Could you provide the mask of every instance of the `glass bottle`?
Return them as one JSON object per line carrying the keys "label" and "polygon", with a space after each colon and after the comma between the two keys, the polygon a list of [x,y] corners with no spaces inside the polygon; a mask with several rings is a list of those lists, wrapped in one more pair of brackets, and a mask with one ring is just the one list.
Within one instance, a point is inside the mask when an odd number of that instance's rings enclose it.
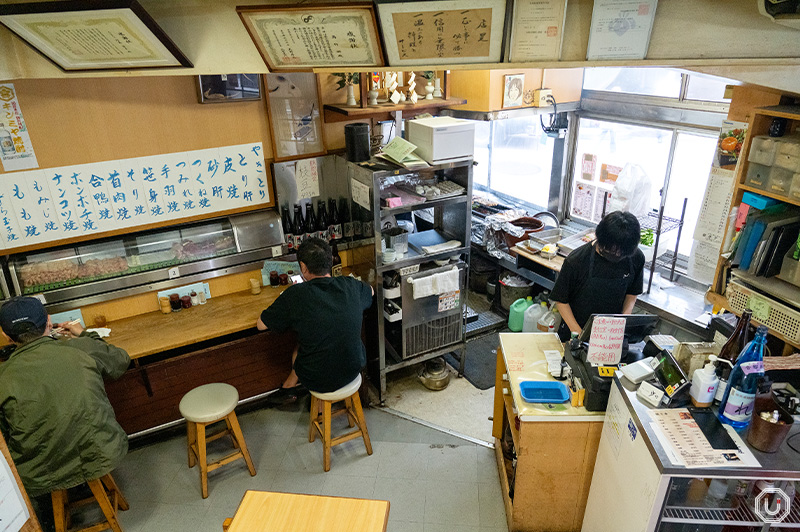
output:
{"label": "glass bottle", "polygon": [[301,208],[299,204],[294,204],[294,220],[293,224],[294,230],[294,249],[296,250],[305,238],[305,223],[302,214]]}
{"label": "glass bottle", "polygon": [[333,240],[331,245],[332,253],[332,276],[337,277],[342,275],[342,260],[338,250],[337,240]]}
{"label": "glass bottle", "polygon": [[357,240],[362,238],[362,234],[363,226],[361,218],[361,207],[354,203],[352,206],[352,228],[353,238]]}
{"label": "glass bottle", "polygon": [[763,355],[767,337],[767,328],[759,325],[754,339],[746,347],[738,359],[735,366],[731,372],[726,390],[719,408],[718,416],[721,422],[728,424],[737,429],[745,428],[749,424],[753,410],[759,379],[764,376]]}
{"label": "glass bottle", "polygon": [[16,151],[11,133],[7,128],[6,130],[4,123],[0,123],[0,150],[3,155],[12,155],[16,153]]}
{"label": "glass bottle", "polygon": [[[722,361],[717,363],[716,374],[720,381],[717,390],[714,400],[717,404],[722,401],[723,396],[727,388],[727,384],[730,374],[738,356],[744,349],[748,342],[749,326],[752,313],[751,309],[745,309],[740,318],[735,329],[730,337],[723,346],[718,357]],[[730,361],[729,364],[724,361]]]}
{"label": "glass bottle", "polygon": [[344,238],[353,239],[353,226],[350,214],[349,203],[346,198],[340,198],[339,202],[340,204],[340,222],[342,225],[342,234]]}
{"label": "glass bottle", "polygon": [[306,206],[305,221],[306,219],[305,235],[305,239],[316,237],[318,236],[317,231],[317,227],[316,216],[314,210],[313,202],[309,202]]}
{"label": "glass bottle", "polygon": [[285,236],[285,241],[287,245],[290,253],[294,250],[294,244],[295,239],[294,230],[288,208],[288,204],[285,204],[282,208],[282,223],[283,229]]}
{"label": "glass bottle", "polygon": [[329,198],[328,202],[329,214],[329,235],[331,240],[341,240],[343,236],[342,229],[342,225],[337,206],[337,201],[333,198]]}
{"label": "glass bottle", "polygon": [[328,218],[325,204],[324,200],[319,200],[317,208],[317,234],[318,238],[328,241],[330,240],[330,237],[328,227]]}

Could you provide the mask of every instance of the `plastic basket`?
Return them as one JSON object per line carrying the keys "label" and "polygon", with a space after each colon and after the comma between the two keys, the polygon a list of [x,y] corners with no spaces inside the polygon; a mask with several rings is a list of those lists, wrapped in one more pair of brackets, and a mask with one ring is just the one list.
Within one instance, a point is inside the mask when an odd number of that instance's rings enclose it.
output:
{"label": "plastic basket", "polygon": [[800,342],[800,312],[785,305],[773,298],[760,292],[755,291],[732,280],[728,285],[726,295],[732,310],[739,314],[749,307],[751,295],[766,300],[769,306],[768,318],[762,323],[773,331],[782,334],[788,341]]}

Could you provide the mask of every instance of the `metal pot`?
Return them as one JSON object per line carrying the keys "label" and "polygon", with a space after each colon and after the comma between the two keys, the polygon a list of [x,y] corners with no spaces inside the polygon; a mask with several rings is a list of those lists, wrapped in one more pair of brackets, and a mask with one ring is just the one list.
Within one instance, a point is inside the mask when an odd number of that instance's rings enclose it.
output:
{"label": "metal pot", "polygon": [[451,374],[443,357],[439,357],[427,361],[418,373],[418,377],[421,383],[427,388],[431,390],[437,391],[445,389],[448,385],[450,380]]}

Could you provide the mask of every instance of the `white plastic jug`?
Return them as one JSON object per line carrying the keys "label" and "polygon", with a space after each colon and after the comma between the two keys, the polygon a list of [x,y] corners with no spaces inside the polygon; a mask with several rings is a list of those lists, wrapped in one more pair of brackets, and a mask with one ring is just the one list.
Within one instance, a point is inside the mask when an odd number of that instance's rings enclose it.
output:
{"label": "white plastic jug", "polygon": [[556,318],[554,313],[550,309],[541,316],[537,322],[537,326],[539,331],[544,332],[552,331],[555,325]]}
{"label": "white plastic jug", "polygon": [[547,310],[546,303],[542,302],[539,304],[534,304],[527,308],[524,315],[522,332],[538,332],[537,323],[539,319]]}

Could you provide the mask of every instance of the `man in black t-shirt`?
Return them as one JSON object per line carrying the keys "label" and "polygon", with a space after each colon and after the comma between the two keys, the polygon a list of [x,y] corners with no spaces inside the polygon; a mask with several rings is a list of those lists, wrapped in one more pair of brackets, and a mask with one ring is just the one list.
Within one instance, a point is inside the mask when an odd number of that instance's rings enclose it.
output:
{"label": "man in black t-shirt", "polygon": [[566,258],[550,295],[562,317],[562,324],[558,332],[562,341],[568,340],[571,332],[580,332],[592,314],[631,314],[638,295],[643,291],[643,270],[645,258],[638,246],[640,239],[640,225],[635,216],[627,212],[616,211],[606,215],[598,225],[595,231],[596,240],[577,249]]}
{"label": "man in black t-shirt", "polygon": [[316,392],[332,392],[352,382],[366,364],[366,353],[361,338],[363,312],[372,305],[373,289],[368,285],[351,277],[331,277],[332,258],[330,246],[323,239],[309,238],[302,243],[297,252],[297,256],[304,282],[290,286],[262,313],[257,323],[258,330],[268,329],[280,332],[292,330],[297,333],[298,345],[293,358],[293,369],[279,390],[270,395],[270,402],[281,404],[295,400],[303,387]]}

